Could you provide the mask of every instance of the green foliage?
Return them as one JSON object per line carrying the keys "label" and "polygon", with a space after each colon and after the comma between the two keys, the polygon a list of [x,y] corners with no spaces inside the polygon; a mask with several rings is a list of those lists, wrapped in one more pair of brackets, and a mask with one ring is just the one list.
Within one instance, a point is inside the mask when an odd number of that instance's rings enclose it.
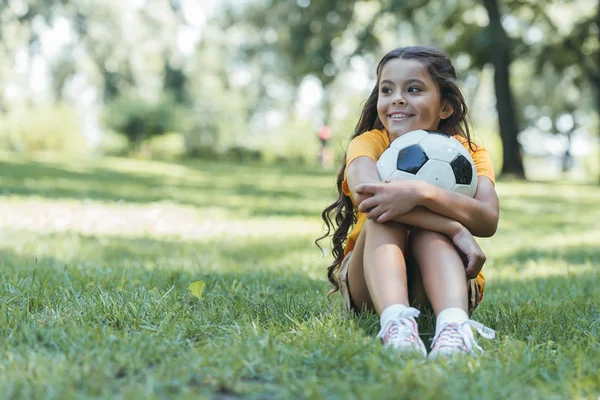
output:
{"label": "green foliage", "polygon": [[519,35],[525,38],[532,29],[542,35],[542,39],[530,43],[523,49],[519,60],[513,69],[513,84],[519,105],[528,112],[521,115],[525,127],[535,128],[540,118],[550,118],[552,125],[548,133],[568,133],[557,128],[559,118],[568,115],[573,121],[572,131],[580,128],[593,132],[598,130],[589,122],[593,111],[600,111],[599,97],[594,94],[599,93],[598,67],[597,62],[600,55],[600,43],[597,26],[600,10],[590,2],[578,1],[566,3],[548,1],[535,3],[532,10],[514,5],[521,13]]}
{"label": "green foliage", "polygon": [[[341,316],[339,295],[327,299],[326,263],[312,241],[321,231],[320,211],[333,200],[333,174],[312,168],[209,162],[164,163],[139,160],[43,158],[24,163],[21,158],[2,156],[0,174],[3,184],[0,206],[2,232],[0,274],[1,398],[252,398],[271,399],[304,398],[365,398],[532,399],[597,398],[600,388],[597,364],[600,354],[598,315],[600,274],[596,267],[600,263],[598,187],[573,184],[541,184],[498,181],[501,202],[501,223],[497,236],[480,242],[489,259],[484,270],[488,281],[484,300],[473,318],[497,330],[498,336],[494,341],[479,340],[486,352],[482,357],[455,361],[402,359],[383,350],[377,338],[378,318],[372,315]],[[427,315],[418,320],[425,343],[433,336],[433,323]],[[205,282],[200,299],[189,290],[191,283]]]}
{"label": "green foliage", "polygon": [[128,155],[131,146],[128,140],[124,135],[114,132],[110,130],[105,130],[102,135],[102,137],[97,149],[100,154],[104,156],[124,156]]}
{"label": "green foliage", "polygon": [[193,127],[185,132],[186,153],[193,155],[201,154],[203,149],[209,148],[216,153],[223,153],[234,147],[238,141],[243,142],[247,133],[246,116],[243,97],[227,94],[225,90],[220,90],[207,97],[200,97],[196,102],[195,115],[193,119]]}
{"label": "green foliage", "polygon": [[169,96],[163,96],[157,101],[150,101],[136,95],[124,95],[117,98],[106,105],[103,116],[103,121],[106,128],[122,134],[126,137],[132,145],[139,146],[143,141],[168,132],[176,132],[180,130],[182,126],[182,121],[186,116],[186,111]]}
{"label": "green foliage", "polygon": [[231,71],[231,64],[227,46],[219,40],[201,43],[198,50],[199,58],[194,61],[190,67],[188,73],[197,77],[187,90],[193,99],[193,116],[189,119],[184,133],[185,137],[186,154],[203,156],[207,153],[222,154],[234,147],[240,147],[237,142],[243,142],[248,132],[249,103],[247,98],[240,88],[230,87],[229,80],[236,78],[236,73]]}
{"label": "green foliage", "polygon": [[325,88],[335,79],[339,67],[335,61],[335,44],[341,42],[341,37],[352,22],[355,9],[355,1],[334,2],[326,0],[312,0],[304,4],[300,2],[280,0],[274,0],[268,7],[258,2],[250,5],[246,9],[233,2],[228,11],[230,18],[229,24],[238,28],[244,24],[251,32],[259,29],[267,34],[261,35],[249,35],[241,48],[248,59],[266,57],[271,57],[273,62],[270,70],[297,87],[305,76],[311,74],[319,78]]}
{"label": "green foliage", "polygon": [[317,159],[319,148],[317,134],[314,129],[310,124],[305,122],[292,121],[288,124],[285,124],[280,128],[269,130],[271,131],[262,132],[260,136],[249,137],[245,143],[246,147],[259,151],[265,161],[269,162],[286,160],[297,163],[306,164],[314,164]]}
{"label": "green foliage", "polygon": [[591,146],[589,154],[583,157],[582,163],[587,176],[590,177],[597,177],[600,184],[600,146],[597,141]]}
{"label": "green foliage", "polygon": [[175,132],[170,132],[163,135],[151,137],[135,147],[131,146],[127,138],[123,135],[108,130],[103,136],[102,140],[99,146],[99,152],[105,156],[130,156],[138,158],[144,158],[162,160],[170,160],[180,158],[186,155],[185,138],[183,134]]}
{"label": "green foliage", "polygon": [[149,139],[147,142],[148,149],[153,159],[160,159],[167,160],[180,158],[186,154],[185,139],[184,135],[180,133],[167,133],[167,134]]}
{"label": "green foliage", "polygon": [[58,104],[54,105],[15,106],[6,114],[0,114],[0,149],[25,153],[29,153],[45,151],[69,154],[82,154],[88,151],[87,143],[83,134],[79,117],[73,108],[65,104]]}

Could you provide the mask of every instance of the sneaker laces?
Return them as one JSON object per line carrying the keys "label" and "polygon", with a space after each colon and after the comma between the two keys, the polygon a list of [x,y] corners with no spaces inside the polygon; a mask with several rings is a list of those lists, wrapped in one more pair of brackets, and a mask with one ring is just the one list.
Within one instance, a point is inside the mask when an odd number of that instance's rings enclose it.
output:
{"label": "sneaker laces", "polygon": [[419,317],[420,312],[415,308],[409,308],[407,307],[394,318],[389,320],[381,329],[376,338],[387,339],[387,342],[403,342],[407,344],[416,346],[420,349],[422,345],[419,343],[422,343],[415,328],[416,328],[416,323],[413,318]]}
{"label": "sneaker laces", "polygon": [[459,348],[464,351],[477,355],[476,350],[482,354],[484,351],[475,340],[472,333],[471,328],[475,328],[478,333],[483,337],[489,339],[493,339],[495,336],[495,331],[490,328],[485,326],[479,322],[471,320],[467,320],[461,324],[455,323],[446,323],[434,337],[432,341],[432,349],[436,349],[436,346],[442,347]]}

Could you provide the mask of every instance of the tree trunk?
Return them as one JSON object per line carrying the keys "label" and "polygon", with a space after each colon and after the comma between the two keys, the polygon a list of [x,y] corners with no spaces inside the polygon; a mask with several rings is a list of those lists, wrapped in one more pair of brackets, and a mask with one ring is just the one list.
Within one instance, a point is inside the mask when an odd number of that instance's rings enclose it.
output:
{"label": "tree trunk", "polygon": [[497,101],[496,103],[503,147],[503,166],[501,174],[506,174],[521,178],[525,178],[520,145],[517,139],[519,131],[517,119],[514,111],[512,94],[510,86],[510,76],[511,48],[510,41],[500,21],[500,13],[497,0],[482,0],[488,13],[490,22],[489,31],[491,37],[490,43],[492,47],[491,54],[491,61],[494,67],[494,84]]}

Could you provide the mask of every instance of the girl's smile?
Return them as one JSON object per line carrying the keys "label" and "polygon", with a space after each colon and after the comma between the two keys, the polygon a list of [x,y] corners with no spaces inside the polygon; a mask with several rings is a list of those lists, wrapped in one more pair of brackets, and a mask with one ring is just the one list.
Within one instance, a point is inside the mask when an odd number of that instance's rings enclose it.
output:
{"label": "girl's smile", "polygon": [[439,90],[426,68],[417,60],[399,58],[388,61],[381,70],[377,108],[379,119],[388,132],[391,141],[403,134],[416,129],[437,130],[441,119],[447,118],[452,114],[452,110],[442,104]]}

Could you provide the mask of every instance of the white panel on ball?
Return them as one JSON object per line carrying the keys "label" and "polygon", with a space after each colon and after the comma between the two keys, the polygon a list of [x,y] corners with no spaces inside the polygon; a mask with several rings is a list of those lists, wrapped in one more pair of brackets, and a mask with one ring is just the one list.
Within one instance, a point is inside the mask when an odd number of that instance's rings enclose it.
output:
{"label": "white panel on ball", "polygon": [[386,179],[392,175],[397,169],[397,161],[399,150],[392,148],[387,148],[382,154],[378,160],[376,164],[377,169],[379,176],[382,181]]}
{"label": "white panel on ball", "polygon": [[458,154],[462,153],[461,148],[465,150],[462,144],[455,139],[450,137],[446,137],[438,134],[430,134],[423,139],[420,143],[427,155],[430,159],[444,161],[448,163],[455,159]]}
{"label": "white panel on ball", "polygon": [[390,181],[397,180],[423,180],[423,178],[419,178],[417,175],[403,171],[397,170],[388,178]]}
{"label": "white panel on ball", "polygon": [[436,160],[429,160],[417,173],[416,175],[418,179],[424,180],[434,185],[445,189],[450,190],[454,187],[456,183],[453,170],[448,163]]}
{"label": "white panel on ball", "polygon": [[416,131],[411,131],[404,134],[394,140],[390,145],[391,148],[402,149],[414,144],[421,142],[421,141],[430,134],[424,130],[414,130]]}
{"label": "white panel on ball", "polygon": [[452,191],[459,193],[460,193],[469,197],[474,197],[477,187],[477,179],[476,177],[471,185],[465,185],[459,184],[455,185],[452,189]]}

